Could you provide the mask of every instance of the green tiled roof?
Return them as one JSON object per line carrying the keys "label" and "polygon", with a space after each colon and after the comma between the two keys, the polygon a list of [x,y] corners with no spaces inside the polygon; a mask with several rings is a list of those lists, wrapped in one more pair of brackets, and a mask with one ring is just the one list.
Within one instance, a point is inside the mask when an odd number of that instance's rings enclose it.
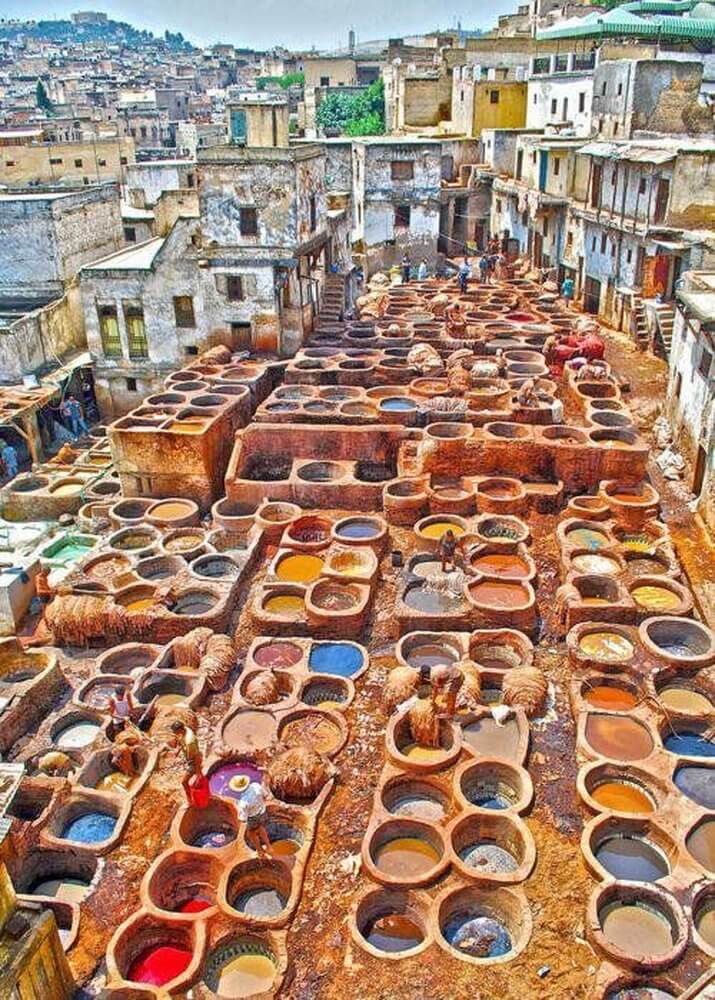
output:
{"label": "green tiled roof", "polygon": [[693,6],[691,0],[672,0],[669,5],[661,0],[635,0],[635,2],[615,8],[605,13],[596,10],[582,18],[572,18],[537,32],[536,41],[565,38],[574,38],[632,36],[648,38],[662,37],[707,39],[715,37],[715,19],[682,17],[675,14],[656,13],[649,17],[641,17],[632,11],[660,10],[687,11]]}

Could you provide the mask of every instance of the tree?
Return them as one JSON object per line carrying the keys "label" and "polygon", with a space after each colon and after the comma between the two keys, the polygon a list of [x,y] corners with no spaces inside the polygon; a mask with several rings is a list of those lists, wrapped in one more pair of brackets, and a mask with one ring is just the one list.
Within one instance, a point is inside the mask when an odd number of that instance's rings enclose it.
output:
{"label": "tree", "polygon": [[318,124],[325,130],[336,131],[349,136],[360,136],[379,135],[384,133],[384,82],[380,79],[365,89],[362,93],[355,95],[336,93],[330,94],[321,102],[316,116]]}
{"label": "tree", "polygon": [[54,107],[45,87],[41,79],[38,79],[36,87],[36,102],[38,107],[42,109],[47,113],[52,113]]}

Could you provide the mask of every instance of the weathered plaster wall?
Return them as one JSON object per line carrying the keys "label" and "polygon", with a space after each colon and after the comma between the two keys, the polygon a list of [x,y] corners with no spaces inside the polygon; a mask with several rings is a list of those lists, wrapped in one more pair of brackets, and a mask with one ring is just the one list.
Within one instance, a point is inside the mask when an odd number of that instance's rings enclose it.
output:
{"label": "weathered plaster wall", "polygon": [[[588,136],[591,132],[593,89],[593,74],[578,74],[571,73],[548,77],[535,77],[529,80],[526,107],[526,127],[542,129],[548,124],[568,121],[573,123],[573,127],[578,135]],[[583,111],[579,110],[583,101]]]}
{"label": "weathered plaster wall", "polygon": [[0,184],[11,186],[23,186],[31,184],[41,184],[76,183],[104,181],[120,181],[123,171],[128,168],[120,160],[125,159],[127,165],[133,163],[135,156],[134,140],[129,137],[119,139],[95,140],[91,142],[47,143],[25,146],[14,146],[3,149],[0,159]]}
{"label": "weathered plaster wall", "polygon": [[475,84],[473,119],[471,135],[479,135],[483,128],[520,128],[526,125],[526,107],[527,83],[514,82],[482,81]]}
{"label": "weathered plaster wall", "polygon": [[0,370],[5,378],[20,379],[23,375],[33,373],[48,360],[63,359],[86,348],[83,313],[78,281],[74,282],[60,299],[23,316],[9,327],[0,331]]}
{"label": "weathered plaster wall", "polygon": [[169,161],[165,162],[153,162],[132,164],[125,169],[126,185],[129,190],[132,202],[137,207],[151,206],[159,199],[163,192],[176,190],[188,187],[188,174],[196,175],[196,163],[191,161],[182,162]]}
{"label": "weathered plaster wall", "polygon": [[408,127],[420,127],[436,125],[441,121],[449,119],[451,114],[452,80],[451,75],[443,73],[433,78],[417,77],[404,79],[401,106],[402,116],[399,124]]}

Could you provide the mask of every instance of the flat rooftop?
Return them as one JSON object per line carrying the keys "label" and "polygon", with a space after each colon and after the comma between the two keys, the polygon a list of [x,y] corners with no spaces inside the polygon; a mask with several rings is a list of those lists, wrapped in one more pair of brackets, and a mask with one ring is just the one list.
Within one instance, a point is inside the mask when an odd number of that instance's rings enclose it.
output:
{"label": "flat rooftop", "polygon": [[165,237],[157,237],[132,248],[120,251],[92,264],[86,266],[81,270],[90,272],[119,270],[150,270],[156,256],[165,242]]}

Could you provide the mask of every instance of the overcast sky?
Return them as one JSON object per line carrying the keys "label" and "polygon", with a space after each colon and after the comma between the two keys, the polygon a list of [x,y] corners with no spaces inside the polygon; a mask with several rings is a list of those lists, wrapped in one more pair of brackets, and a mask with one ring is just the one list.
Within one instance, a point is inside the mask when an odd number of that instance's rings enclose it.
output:
{"label": "overcast sky", "polygon": [[454,27],[459,18],[464,28],[490,28],[499,15],[516,9],[518,0],[495,0],[489,3],[463,0],[447,3],[442,0],[413,0],[408,4],[377,0],[286,0],[173,0],[113,0],[81,3],[76,0],[4,0],[0,12],[1,16],[30,18],[67,17],[72,10],[95,9],[107,12],[112,17],[161,34],[166,29],[180,31],[195,44],[210,44],[218,40],[262,49],[279,43],[293,49],[331,48],[346,44],[349,27],[355,29],[359,41],[418,33],[438,27]]}

